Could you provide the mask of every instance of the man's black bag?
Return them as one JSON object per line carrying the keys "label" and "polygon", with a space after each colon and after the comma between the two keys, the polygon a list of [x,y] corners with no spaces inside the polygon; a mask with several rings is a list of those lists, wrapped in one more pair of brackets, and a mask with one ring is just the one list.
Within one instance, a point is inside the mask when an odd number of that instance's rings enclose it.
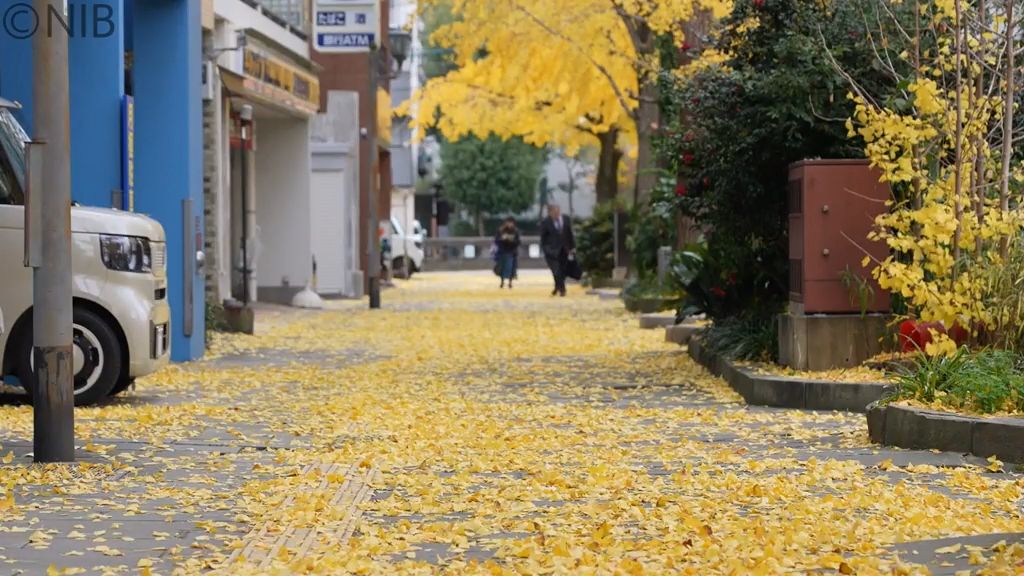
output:
{"label": "man's black bag", "polygon": [[577,259],[571,257],[566,261],[564,273],[566,277],[579,281],[582,277],[582,270]]}

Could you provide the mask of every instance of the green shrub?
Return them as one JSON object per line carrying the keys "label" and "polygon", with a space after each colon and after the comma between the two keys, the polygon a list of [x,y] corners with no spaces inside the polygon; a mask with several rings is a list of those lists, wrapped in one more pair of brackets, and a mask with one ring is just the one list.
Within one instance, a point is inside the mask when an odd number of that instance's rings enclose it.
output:
{"label": "green shrub", "polygon": [[206,301],[205,310],[206,343],[209,344],[213,332],[225,332],[228,328],[225,317],[225,313],[223,305],[213,301],[208,298]]}
{"label": "green shrub", "polygon": [[972,353],[962,347],[955,355],[947,357],[930,357],[920,354],[911,366],[899,369],[896,374],[896,390],[891,398],[915,400],[928,404],[938,404],[952,409],[986,414],[1003,411],[1012,412],[1024,412],[1024,367],[1021,356],[1014,352],[1003,350],[986,350],[976,353]]}
{"label": "green shrub", "polygon": [[615,265],[614,258],[614,215],[620,204],[613,202],[606,202],[596,206],[592,217],[580,223],[576,228],[577,254],[582,271],[591,279],[599,278],[604,279],[610,278]]}
{"label": "green shrub", "polygon": [[770,362],[778,362],[778,342],[777,321],[774,316],[762,316],[750,314],[743,314],[722,319],[717,321],[702,334],[702,346],[709,351],[730,359]]}
{"label": "green shrub", "polygon": [[657,271],[658,250],[664,246],[675,247],[678,240],[677,208],[674,199],[675,180],[664,178],[652,193],[648,203],[639,207],[634,206],[630,219],[631,224],[626,241],[627,248],[632,256],[632,264],[637,276],[643,278],[655,275]]}

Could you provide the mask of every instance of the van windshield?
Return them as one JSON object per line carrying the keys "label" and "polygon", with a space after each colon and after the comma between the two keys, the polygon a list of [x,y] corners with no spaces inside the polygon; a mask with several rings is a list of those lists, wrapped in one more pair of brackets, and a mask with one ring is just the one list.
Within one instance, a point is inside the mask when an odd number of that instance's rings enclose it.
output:
{"label": "van windshield", "polygon": [[25,145],[28,140],[27,135],[7,108],[0,108],[0,204],[22,204],[25,181]]}

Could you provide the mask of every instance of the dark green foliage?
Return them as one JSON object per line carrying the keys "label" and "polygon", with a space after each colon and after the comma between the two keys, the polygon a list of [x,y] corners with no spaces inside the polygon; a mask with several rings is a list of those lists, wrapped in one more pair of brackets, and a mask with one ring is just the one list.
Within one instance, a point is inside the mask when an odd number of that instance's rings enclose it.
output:
{"label": "dark green foliage", "polygon": [[592,217],[579,223],[575,228],[577,247],[577,256],[583,272],[592,279],[597,278],[606,279],[611,277],[614,266],[614,215],[618,205],[614,202],[606,202],[595,207]]}
{"label": "dark green foliage", "polygon": [[[865,39],[865,10],[871,10],[862,3],[825,3],[809,0],[738,0],[716,43],[717,47],[733,55],[727,67],[709,67],[682,83],[664,81],[666,129],[655,142],[662,163],[676,176],[672,204],[705,229],[707,282],[715,282],[729,295],[708,310],[713,318],[724,318],[742,313],[766,319],[781,310],[788,296],[787,177],[789,164],[803,159],[862,157],[862,143],[847,136],[844,122],[851,114],[847,81],[831,66],[829,53],[859,82],[873,88],[888,81],[871,65],[876,59]],[[750,17],[757,17],[761,24],[753,28],[741,25]],[[705,293],[695,295],[706,302],[707,283],[694,285]]]}
{"label": "dark green foliage", "polygon": [[718,320],[702,334],[702,344],[707,350],[730,359],[774,362],[778,361],[778,341],[777,322],[774,316],[769,317],[750,314],[741,314]]}
{"label": "dark green foliage", "polygon": [[443,142],[441,149],[442,163],[440,177],[449,198],[474,215],[480,228],[484,216],[494,214],[520,213],[533,206],[537,181],[543,170],[546,159],[546,151],[527,144],[518,138],[503,140],[493,135],[483,140],[472,135],[455,142]]}
{"label": "dark green foliage", "polygon": [[452,6],[448,1],[425,4],[422,15],[423,29],[422,37],[424,41],[422,67],[424,75],[428,79],[444,76],[457,67],[453,61],[451,50],[439,46],[431,41],[431,35],[440,28],[456,21],[456,17],[452,12]]}
{"label": "dark green foliage", "polygon": [[228,327],[225,317],[225,313],[223,305],[207,298],[205,306],[205,310],[206,344],[209,345],[213,333],[226,331]]}
{"label": "dark green foliage", "polygon": [[658,249],[664,246],[675,247],[678,238],[677,215],[677,208],[674,201],[674,183],[670,180],[662,178],[658,187],[652,192],[649,203],[640,207],[634,207],[630,218],[632,225],[627,235],[626,245],[632,256],[634,269],[639,278],[644,279],[657,273],[657,257]]}
{"label": "dark green foliage", "polygon": [[1024,411],[1024,367],[1022,357],[1016,353],[1004,350],[987,350],[972,354],[965,347],[950,357],[928,357],[921,353],[910,367],[899,368],[896,377],[896,391],[891,399],[911,399],[931,404],[936,402],[953,409],[984,413],[1006,411],[1019,412]]}

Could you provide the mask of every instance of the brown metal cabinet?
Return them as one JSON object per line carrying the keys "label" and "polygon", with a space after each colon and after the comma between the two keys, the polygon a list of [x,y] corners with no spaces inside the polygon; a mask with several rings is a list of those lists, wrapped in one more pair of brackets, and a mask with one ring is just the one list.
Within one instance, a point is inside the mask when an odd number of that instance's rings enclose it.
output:
{"label": "brown metal cabinet", "polygon": [[887,209],[885,203],[890,197],[890,190],[887,184],[879,182],[881,173],[862,160],[813,160],[791,164],[789,178],[790,299],[803,314],[848,314],[862,312],[860,299],[842,281],[846,270],[868,281],[873,291],[866,312],[887,312],[890,304],[888,292],[882,290],[861,263],[867,254],[881,261],[889,254],[885,242],[870,242],[867,235],[873,230],[875,217]]}

